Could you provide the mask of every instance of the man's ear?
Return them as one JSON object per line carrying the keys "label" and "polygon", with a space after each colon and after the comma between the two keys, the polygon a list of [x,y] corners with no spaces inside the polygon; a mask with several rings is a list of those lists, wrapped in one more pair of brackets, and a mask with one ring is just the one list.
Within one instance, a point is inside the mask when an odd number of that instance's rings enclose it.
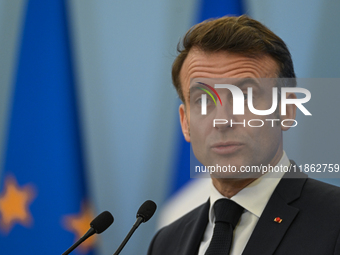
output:
{"label": "man's ear", "polygon": [[[297,108],[295,104],[287,104],[286,107],[286,115],[281,115],[281,101],[280,104],[280,116],[281,122],[285,119],[294,119],[295,121],[296,115],[296,110]],[[294,125],[294,121],[286,121],[284,122],[285,126],[282,126],[281,124],[281,128],[283,131],[287,131],[290,127],[288,126],[292,126]],[[295,99],[297,98],[295,93],[287,93],[287,98],[291,99]]]}
{"label": "man's ear", "polygon": [[189,142],[190,142],[190,130],[188,117],[186,113],[186,110],[184,104],[181,104],[179,107],[180,125],[181,123],[182,132],[186,141]]}

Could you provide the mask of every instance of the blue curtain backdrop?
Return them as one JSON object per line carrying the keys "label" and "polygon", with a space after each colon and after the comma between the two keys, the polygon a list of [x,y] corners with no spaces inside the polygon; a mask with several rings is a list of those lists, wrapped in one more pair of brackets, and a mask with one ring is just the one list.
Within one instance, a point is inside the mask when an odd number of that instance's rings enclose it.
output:
{"label": "blue curtain backdrop", "polygon": [[[174,172],[173,183],[171,187],[169,197],[175,193],[189,181],[190,181],[190,144],[185,141],[180,126],[178,126],[178,146],[176,150],[177,154],[175,156]],[[196,23],[203,21],[210,18],[215,18],[222,17],[226,15],[240,15],[244,13],[244,8],[242,0],[203,0],[199,1],[199,5],[200,4]]]}
{"label": "blue curtain backdrop", "polygon": [[[64,0],[29,0],[26,6],[17,63],[17,68],[13,93],[5,153],[5,162],[4,169],[1,174],[0,193],[0,245],[2,254],[61,254],[77,239],[86,232],[93,217],[90,204],[86,196],[84,173],[75,91],[75,83],[72,71],[72,67],[66,9]],[[95,238],[91,237],[89,241],[72,253],[76,254],[92,254]]]}

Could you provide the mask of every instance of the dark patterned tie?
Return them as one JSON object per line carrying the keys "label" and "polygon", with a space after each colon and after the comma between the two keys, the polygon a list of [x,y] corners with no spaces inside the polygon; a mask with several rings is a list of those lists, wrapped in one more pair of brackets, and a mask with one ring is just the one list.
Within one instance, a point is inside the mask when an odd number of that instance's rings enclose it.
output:
{"label": "dark patterned tie", "polygon": [[215,219],[215,225],[212,239],[208,248],[205,255],[225,255],[229,254],[232,242],[233,236],[233,231],[239,220],[243,212],[243,207],[242,207],[233,201],[228,199],[221,199],[216,201],[214,205]]}

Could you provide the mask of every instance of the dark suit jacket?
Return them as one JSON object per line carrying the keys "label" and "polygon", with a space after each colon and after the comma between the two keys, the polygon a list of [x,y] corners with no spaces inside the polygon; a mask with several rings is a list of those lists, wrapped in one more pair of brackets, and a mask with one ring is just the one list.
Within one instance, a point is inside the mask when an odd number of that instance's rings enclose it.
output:
{"label": "dark suit jacket", "polygon": [[[340,188],[315,180],[307,178],[307,174],[299,173],[297,178],[283,178],[275,189],[258,222],[242,254],[247,255],[269,255],[273,254],[280,255],[317,255],[340,254]],[[210,203],[208,202],[198,207],[173,223],[165,227],[158,232],[153,239],[149,248],[148,255],[192,255],[197,254],[202,239],[208,222],[208,215]],[[279,217],[284,220],[280,223],[273,222],[275,217]],[[285,173],[290,175],[293,173]]]}

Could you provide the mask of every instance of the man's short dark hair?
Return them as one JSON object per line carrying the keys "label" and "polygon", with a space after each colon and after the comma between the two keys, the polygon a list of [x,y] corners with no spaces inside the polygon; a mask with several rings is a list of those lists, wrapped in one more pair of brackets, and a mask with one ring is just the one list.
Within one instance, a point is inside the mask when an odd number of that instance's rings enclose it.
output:
{"label": "man's short dark hair", "polygon": [[216,19],[210,19],[195,25],[187,32],[182,41],[182,44],[178,44],[177,49],[179,53],[172,66],[172,77],[173,83],[181,100],[185,103],[182,87],[180,81],[180,71],[185,60],[190,50],[194,47],[206,52],[215,52],[224,51],[232,53],[236,53],[244,56],[256,58],[265,55],[271,56],[277,63],[279,67],[277,77],[282,78],[292,78],[289,86],[296,86],[295,74],[291,55],[284,41],[265,26],[259,22],[244,15],[237,17],[224,17]]}

